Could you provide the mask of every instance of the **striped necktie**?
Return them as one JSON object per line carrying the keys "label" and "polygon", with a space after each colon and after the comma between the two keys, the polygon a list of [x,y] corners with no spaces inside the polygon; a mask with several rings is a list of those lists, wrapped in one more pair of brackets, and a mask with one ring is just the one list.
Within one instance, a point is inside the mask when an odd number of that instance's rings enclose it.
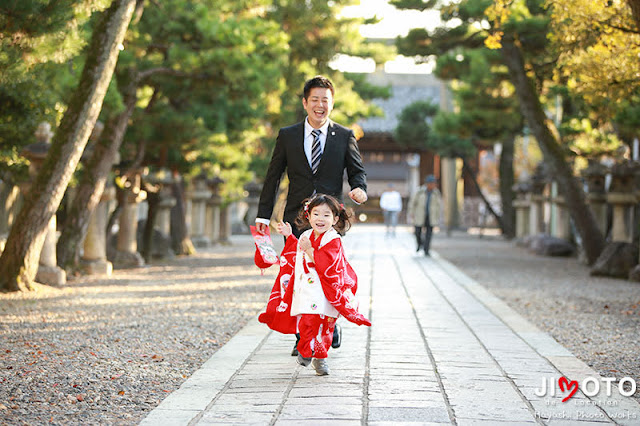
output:
{"label": "striped necktie", "polygon": [[321,158],[322,154],[320,140],[321,131],[319,130],[315,129],[311,132],[314,138],[312,145],[311,158],[311,168],[314,174],[315,174],[318,168]]}

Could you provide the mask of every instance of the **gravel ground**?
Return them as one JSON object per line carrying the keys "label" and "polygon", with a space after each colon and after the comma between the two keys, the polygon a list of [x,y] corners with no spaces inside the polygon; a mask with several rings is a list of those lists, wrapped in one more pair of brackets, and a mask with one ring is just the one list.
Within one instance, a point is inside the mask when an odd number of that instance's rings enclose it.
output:
{"label": "gravel ground", "polygon": [[277,271],[273,267],[263,277],[253,263],[253,253],[248,237],[239,237],[241,242],[234,247],[224,247],[144,268],[116,271],[110,278],[82,277],[61,288],[39,286],[38,291],[25,294],[0,294],[0,424],[22,425],[53,424],[136,424],[189,376],[263,308]]}
{"label": "gravel ground", "polygon": [[[541,329],[547,332],[576,356],[597,371],[604,377],[632,377],[640,386],[640,284],[624,280],[589,276],[589,268],[579,263],[576,258],[555,258],[538,256],[498,237],[479,237],[455,232],[450,238],[440,233],[434,237],[433,248],[443,257],[451,262]],[[640,401],[640,390],[633,396]]]}

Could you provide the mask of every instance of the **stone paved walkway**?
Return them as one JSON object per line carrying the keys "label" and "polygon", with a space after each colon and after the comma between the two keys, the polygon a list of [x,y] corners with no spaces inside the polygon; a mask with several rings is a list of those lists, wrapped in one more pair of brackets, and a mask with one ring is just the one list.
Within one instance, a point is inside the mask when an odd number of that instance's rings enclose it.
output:
{"label": "stone paved walkway", "polygon": [[[537,424],[564,425],[640,424],[640,405],[634,400],[621,394],[615,382],[607,396],[607,381],[561,346],[435,252],[431,258],[416,254],[412,237],[408,232],[400,232],[396,238],[385,238],[382,227],[356,227],[344,238],[350,260],[358,274],[361,309],[373,322],[372,328],[358,327],[341,320],[344,332],[342,348],[330,351],[330,376],[317,377],[311,367],[301,368],[289,354],[294,338],[271,331],[255,320],[250,323],[149,414],[142,425],[205,425],[209,424],[268,425],[387,425],[410,424],[504,425]],[[564,392],[558,387],[561,376],[571,380]],[[543,380],[554,385],[545,394],[541,390]],[[577,391],[569,400],[562,401],[577,387]]]}

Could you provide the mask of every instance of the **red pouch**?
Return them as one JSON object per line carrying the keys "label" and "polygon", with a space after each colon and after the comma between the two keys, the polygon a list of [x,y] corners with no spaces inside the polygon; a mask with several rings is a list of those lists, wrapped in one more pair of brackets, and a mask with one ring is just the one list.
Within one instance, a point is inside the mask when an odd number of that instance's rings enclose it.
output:
{"label": "red pouch", "polygon": [[250,226],[250,229],[255,242],[256,248],[254,258],[254,262],[260,269],[265,269],[279,262],[279,258],[271,240],[270,233],[270,228],[267,227],[266,234],[259,234],[255,226]]}

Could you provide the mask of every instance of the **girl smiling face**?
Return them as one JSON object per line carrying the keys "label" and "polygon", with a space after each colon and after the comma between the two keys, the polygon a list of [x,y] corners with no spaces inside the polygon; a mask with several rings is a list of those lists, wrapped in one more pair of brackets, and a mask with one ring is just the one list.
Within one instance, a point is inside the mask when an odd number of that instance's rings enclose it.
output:
{"label": "girl smiling face", "polygon": [[334,215],[330,207],[326,204],[320,204],[314,207],[313,207],[309,214],[309,222],[316,236],[316,237],[321,234],[325,232],[335,225],[338,222],[339,218]]}

